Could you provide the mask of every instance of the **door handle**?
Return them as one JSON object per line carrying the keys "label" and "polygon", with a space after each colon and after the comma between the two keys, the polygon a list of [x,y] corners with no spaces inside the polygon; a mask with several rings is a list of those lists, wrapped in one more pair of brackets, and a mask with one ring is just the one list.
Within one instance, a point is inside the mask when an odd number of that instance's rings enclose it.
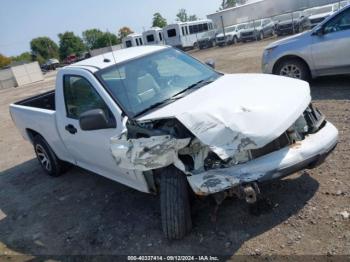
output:
{"label": "door handle", "polygon": [[66,126],[65,127],[66,131],[67,131],[72,134],[75,135],[73,134],[77,133],[77,129],[71,124],[70,124]]}

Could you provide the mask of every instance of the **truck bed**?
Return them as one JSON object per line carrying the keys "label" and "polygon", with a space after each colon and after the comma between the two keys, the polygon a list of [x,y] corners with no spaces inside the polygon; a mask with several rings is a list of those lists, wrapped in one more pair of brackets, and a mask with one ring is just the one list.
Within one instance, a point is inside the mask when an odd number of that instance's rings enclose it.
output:
{"label": "truck bed", "polygon": [[20,105],[24,106],[37,108],[51,110],[55,111],[55,90],[51,90],[51,91],[38,95],[31,97],[15,103],[15,105]]}
{"label": "truck bed", "polygon": [[10,113],[13,120],[15,124],[25,139],[30,140],[28,130],[34,131],[42,135],[50,145],[56,148],[56,142],[61,143],[57,131],[56,124],[55,91],[53,90],[48,92],[28,98],[10,105]]}

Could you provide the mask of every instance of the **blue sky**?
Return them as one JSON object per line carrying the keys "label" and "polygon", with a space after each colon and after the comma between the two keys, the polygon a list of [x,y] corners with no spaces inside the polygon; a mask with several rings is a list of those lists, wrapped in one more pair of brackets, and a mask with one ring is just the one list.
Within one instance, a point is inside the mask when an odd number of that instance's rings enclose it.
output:
{"label": "blue sky", "polygon": [[119,28],[125,25],[131,27],[134,31],[141,32],[151,26],[152,15],[156,12],[160,12],[169,22],[175,21],[176,14],[180,8],[186,8],[189,14],[195,14],[201,18],[205,18],[207,14],[217,11],[222,0],[175,0],[171,1],[163,0],[118,0],[0,0],[0,53],[8,56],[17,55],[25,51],[30,51],[29,43],[31,39],[40,36],[48,36],[58,43],[57,34],[66,31],[72,31],[80,35],[85,29],[96,28],[116,33]]}

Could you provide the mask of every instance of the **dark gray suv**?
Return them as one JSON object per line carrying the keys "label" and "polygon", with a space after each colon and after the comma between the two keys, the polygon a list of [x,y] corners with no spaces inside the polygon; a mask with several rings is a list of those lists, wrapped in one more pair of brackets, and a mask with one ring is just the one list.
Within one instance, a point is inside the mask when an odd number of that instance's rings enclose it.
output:
{"label": "dark gray suv", "polygon": [[257,20],[248,24],[247,28],[242,30],[241,33],[240,37],[242,42],[258,40],[261,40],[268,36],[273,36],[274,34],[274,29],[275,25],[272,19],[268,18],[268,19]]}

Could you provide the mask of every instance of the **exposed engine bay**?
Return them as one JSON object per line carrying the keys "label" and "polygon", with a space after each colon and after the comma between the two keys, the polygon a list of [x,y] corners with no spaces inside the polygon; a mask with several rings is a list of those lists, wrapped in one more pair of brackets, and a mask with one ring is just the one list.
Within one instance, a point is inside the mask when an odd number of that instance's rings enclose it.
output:
{"label": "exposed engine bay", "polygon": [[[262,147],[258,148],[253,140],[248,137],[242,138],[234,155],[223,159],[219,155],[212,151],[210,145],[206,145],[200,140],[178,120],[175,118],[141,122],[127,120],[125,132],[119,137],[112,138],[111,143],[111,147],[112,153],[118,165],[122,168],[141,171],[148,171],[162,168],[173,165],[188,175],[194,177],[198,174],[209,173],[204,179],[203,186],[208,188],[208,190],[198,189],[195,192],[203,191],[202,194],[209,194],[216,193],[227,187],[240,183],[240,179],[236,177],[229,178],[233,181],[228,181],[228,177],[214,177],[212,172],[218,171],[218,174],[229,168],[240,165],[267,155],[280,149],[295,145],[302,140],[308,135],[316,132],[326,123],[323,115],[310,104],[301,116],[282,134]],[[245,178],[249,178],[249,174],[245,174]],[[222,187],[223,183],[229,184],[226,186]],[[216,189],[214,187],[218,185],[221,185]],[[256,178],[254,175],[252,181]],[[223,181],[218,181],[222,178]]]}

